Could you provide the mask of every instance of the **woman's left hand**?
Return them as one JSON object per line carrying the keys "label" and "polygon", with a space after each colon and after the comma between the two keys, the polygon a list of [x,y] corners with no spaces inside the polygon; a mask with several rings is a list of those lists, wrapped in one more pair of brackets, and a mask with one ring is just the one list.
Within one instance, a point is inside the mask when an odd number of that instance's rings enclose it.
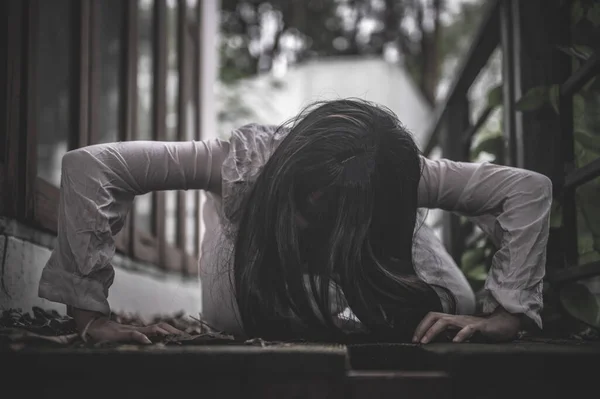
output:
{"label": "woman's left hand", "polygon": [[454,315],[434,312],[430,312],[420,323],[417,327],[413,339],[413,343],[429,343],[439,334],[449,329],[459,330],[452,342],[462,342],[468,339],[477,332],[489,339],[499,341],[515,339],[520,328],[520,320],[518,316],[509,313],[499,306],[498,309],[488,316],[482,317],[463,315]]}

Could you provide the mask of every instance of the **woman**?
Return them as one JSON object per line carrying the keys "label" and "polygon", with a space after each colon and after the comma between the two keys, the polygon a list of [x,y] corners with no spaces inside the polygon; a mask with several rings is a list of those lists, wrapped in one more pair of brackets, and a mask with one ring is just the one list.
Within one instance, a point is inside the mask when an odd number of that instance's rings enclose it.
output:
{"label": "woman", "polygon": [[[491,339],[512,339],[527,320],[541,327],[542,287],[551,200],[550,179],[533,172],[486,163],[472,164],[422,158],[413,140],[391,111],[364,101],[349,99],[318,103],[304,111],[287,127],[245,126],[233,132],[230,141],[212,140],[204,142],[125,142],[96,145],[71,151],[63,157],[58,242],[42,274],[39,296],[68,305],[83,335],[98,340],[133,340],[149,344],[148,335],[181,333],[167,324],[136,328],[109,321],[108,290],[114,276],[110,261],[114,253],[113,237],[121,228],[135,196],[155,190],[203,189],[208,198],[204,213],[207,227],[200,264],[205,319],[220,329],[245,336],[278,339],[302,338],[342,340],[359,333],[376,340],[429,342],[447,329],[459,330],[453,341],[462,342],[478,332]],[[482,298],[483,315],[474,317],[475,297],[462,273],[423,220],[420,208],[439,208],[471,216],[498,246]]]}

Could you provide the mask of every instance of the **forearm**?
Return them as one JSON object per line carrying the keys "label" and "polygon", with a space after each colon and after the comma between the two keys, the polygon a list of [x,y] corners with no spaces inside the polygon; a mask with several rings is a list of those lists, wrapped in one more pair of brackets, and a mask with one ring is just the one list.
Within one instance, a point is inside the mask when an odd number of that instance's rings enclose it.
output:
{"label": "forearm", "polygon": [[92,311],[76,308],[77,307],[67,306],[67,314],[73,318],[75,322],[78,331],[83,332],[86,327],[92,322],[97,319],[109,317],[103,314],[103,313]]}
{"label": "forearm", "polygon": [[115,252],[114,237],[122,227],[136,195],[155,190],[200,188],[208,189],[220,179],[219,169],[213,163],[223,158],[216,140],[211,147],[210,143],[196,142],[163,143],[155,142],[133,142],[111,143],[86,147],[67,153],[63,158],[58,215],[58,230],[57,243],[42,273],[39,289],[40,297],[79,308],[108,314],[110,310],[107,299],[108,291],[115,275],[110,263]]}
{"label": "forearm", "polygon": [[541,328],[540,311],[542,307],[542,281],[545,273],[546,247],[548,236],[550,210],[552,201],[552,184],[547,177],[531,171],[486,163],[480,164],[454,162],[447,160],[434,161],[423,159],[423,177],[419,187],[420,205],[459,213],[470,217],[492,240],[498,249],[494,256],[481,301],[485,313],[492,313],[499,304],[511,314],[524,314]]}

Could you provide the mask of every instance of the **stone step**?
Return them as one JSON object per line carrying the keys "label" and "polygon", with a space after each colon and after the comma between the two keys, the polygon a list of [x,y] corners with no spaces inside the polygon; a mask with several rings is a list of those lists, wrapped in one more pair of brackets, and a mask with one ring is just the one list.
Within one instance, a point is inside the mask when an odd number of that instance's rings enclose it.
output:
{"label": "stone step", "polygon": [[221,398],[328,398],[332,399],[419,398],[521,398],[542,397],[546,399],[580,396],[597,385],[595,365],[600,359],[600,344],[576,342],[515,342],[503,344],[465,344],[435,343],[427,345],[395,344],[331,345],[286,344],[261,346],[227,345],[144,347],[127,345],[112,349],[56,348],[26,347],[19,351],[0,352],[2,368],[3,393],[14,393],[20,397],[105,398],[123,394],[136,397],[158,397],[188,395]]}

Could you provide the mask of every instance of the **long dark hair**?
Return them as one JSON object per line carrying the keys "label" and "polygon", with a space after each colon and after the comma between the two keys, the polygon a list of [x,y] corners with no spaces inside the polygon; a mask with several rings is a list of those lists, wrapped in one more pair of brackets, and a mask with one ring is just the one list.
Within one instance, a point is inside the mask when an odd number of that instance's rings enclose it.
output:
{"label": "long dark hair", "polygon": [[354,313],[366,328],[370,337],[379,340],[405,341],[410,339],[419,321],[430,311],[442,311],[441,301],[434,289],[416,276],[412,259],[412,245],[417,219],[417,190],[421,173],[419,151],[411,135],[389,109],[361,100],[345,99],[312,104],[291,123],[290,131],[271,156],[245,199],[234,247],[234,283],[237,303],[245,330],[249,336],[277,339],[307,338],[338,341],[348,335],[335,322],[330,310],[331,286],[338,287]]}

